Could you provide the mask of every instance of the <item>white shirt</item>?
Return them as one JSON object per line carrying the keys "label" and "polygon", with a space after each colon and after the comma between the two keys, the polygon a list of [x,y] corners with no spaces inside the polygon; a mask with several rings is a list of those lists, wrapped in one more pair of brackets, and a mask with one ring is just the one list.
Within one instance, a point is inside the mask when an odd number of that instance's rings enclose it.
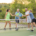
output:
{"label": "white shirt", "polygon": [[30,15],[27,14],[29,14],[29,11],[25,12],[25,15],[28,15],[27,17],[27,23],[30,23],[31,21]]}
{"label": "white shirt", "polygon": [[24,15],[28,15],[27,18],[31,17],[27,14],[29,14],[29,11],[28,11],[24,13],[26,14]]}

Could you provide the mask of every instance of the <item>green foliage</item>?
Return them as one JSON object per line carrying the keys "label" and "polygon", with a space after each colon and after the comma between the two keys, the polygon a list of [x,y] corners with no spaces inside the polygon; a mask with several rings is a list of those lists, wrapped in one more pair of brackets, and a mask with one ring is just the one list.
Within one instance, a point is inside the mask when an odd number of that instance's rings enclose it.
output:
{"label": "green foliage", "polygon": [[[0,4],[0,10],[2,10],[2,12],[0,12],[0,19],[4,19],[6,11],[6,9],[10,9],[10,12],[14,15],[18,8],[19,8],[21,13],[25,15],[25,9],[27,6],[28,10],[32,9],[32,11],[36,19],[36,4],[35,0],[28,0],[27,1],[31,2],[27,5],[22,3],[25,1],[27,0],[16,0],[15,1],[12,5],[12,3],[10,4],[4,4],[6,3],[2,4],[4,3]],[[12,19],[16,17],[10,17]],[[26,17],[22,17],[20,18],[24,18]]]}

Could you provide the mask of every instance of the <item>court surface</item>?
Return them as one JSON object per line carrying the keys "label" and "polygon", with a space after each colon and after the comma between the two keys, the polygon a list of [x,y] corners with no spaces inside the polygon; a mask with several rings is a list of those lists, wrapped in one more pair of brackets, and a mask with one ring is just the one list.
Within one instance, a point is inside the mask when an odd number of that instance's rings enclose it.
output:
{"label": "court surface", "polygon": [[[33,32],[30,31],[31,29],[31,27],[29,31],[26,30],[28,29],[26,28],[21,28],[17,31],[14,30],[16,29],[8,30],[10,29],[4,30],[0,30],[0,36],[36,36],[36,29],[35,27]],[[3,23],[0,23],[0,29],[3,29],[5,24],[6,23],[1,24]],[[12,26],[13,27],[15,27],[14,23]],[[8,24],[6,28],[9,27]],[[22,24],[22,26],[18,25],[21,27],[23,26],[24,27]]]}

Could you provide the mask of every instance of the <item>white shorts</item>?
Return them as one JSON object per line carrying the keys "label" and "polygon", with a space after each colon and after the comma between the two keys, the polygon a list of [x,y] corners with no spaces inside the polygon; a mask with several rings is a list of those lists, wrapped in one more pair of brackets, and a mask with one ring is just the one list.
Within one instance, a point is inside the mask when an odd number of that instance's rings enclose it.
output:
{"label": "white shorts", "polygon": [[28,18],[27,21],[27,23],[31,23],[31,18]]}

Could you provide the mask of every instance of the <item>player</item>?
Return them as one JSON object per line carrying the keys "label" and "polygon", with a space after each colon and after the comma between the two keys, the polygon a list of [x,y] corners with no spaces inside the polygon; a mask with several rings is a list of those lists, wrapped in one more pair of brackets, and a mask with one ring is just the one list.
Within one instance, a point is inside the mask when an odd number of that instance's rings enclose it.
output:
{"label": "player", "polygon": [[33,31],[33,23],[36,28],[35,21],[35,19],[33,14],[31,9],[30,11],[29,9],[29,14],[23,16],[30,16],[32,21],[31,23],[32,29],[31,31]]}
{"label": "player", "polygon": [[32,20],[31,25],[32,26],[32,30],[30,31],[33,31],[33,24],[36,28],[35,22],[35,18],[32,12],[32,10],[29,10],[29,12],[28,16],[29,14]]}
{"label": "player", "polygon": [[9,22],[9,28],[11,31],[11,25],[10,18],[10,14],[11,16],[15,16],[16,15],[12,15],[10,12],[10,9],[7,9],[6,12],[5,17],[6,23],[4,29],[5,31],[6,29],[7,22]]}
{"label": "player", "polygon": [[26,10],[25,15],[27,15],[29,16],[26,16],[26,20],[28,24],[28,29],[26,30],[30,30],[30,26],[31,20],[30,16],[27,14],[29,14],[28,8],[25,8],[25,12]]}
{"label": "player", "polygon": [[19,11],[19,9],[16,10],[18,11],[14,14],[18,16],[15,16],[16,26],[16,30],[18,30],[18,25],[20,17],[22,17],[22,15]]}

